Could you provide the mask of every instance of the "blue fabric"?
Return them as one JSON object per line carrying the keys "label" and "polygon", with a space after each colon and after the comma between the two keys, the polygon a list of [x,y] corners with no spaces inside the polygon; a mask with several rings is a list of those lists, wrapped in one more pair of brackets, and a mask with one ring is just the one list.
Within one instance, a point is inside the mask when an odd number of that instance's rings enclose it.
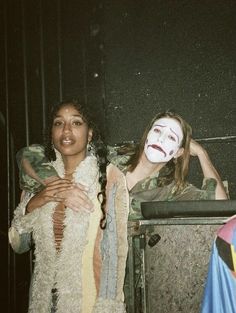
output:
{"label": "blue fabric", "polygon": [[201,313],[236,313],[236,279],[229,268],[224,262],[219,255],[217,250],[216,243],[214,243],[210,261],[207,279],[204,294],[201,311]]}
{"label": "blue fabric", "polygon": [[117,230],[116,226],[115,203],[115,197],[117,186],[113,185],[111,190],[109,193],[108,202],[109,212],[107,212],[107,226],[103,232],[103,237],[101,245],[101,252],[103,261],[102,264],[100,284],[100,288],[99,297],[106,299],[115,299],[116,295],[117,287],[117,278],[118,258],[118,254]]}

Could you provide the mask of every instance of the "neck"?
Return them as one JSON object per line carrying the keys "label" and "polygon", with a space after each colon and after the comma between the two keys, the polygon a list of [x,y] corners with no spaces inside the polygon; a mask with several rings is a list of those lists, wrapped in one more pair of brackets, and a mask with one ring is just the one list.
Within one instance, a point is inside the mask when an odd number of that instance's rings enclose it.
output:
{"label": "neck", "polygon": [[72,156],[63,156],[63,159],[65,171],[65,177],[67,178],[71,178],[76,168],[80,163],[80,162],[84,160],[85,156],[78,156],[80,157]]}
{"label": "neck", "polygon": [[151,163],[146,157],[145,153],[143,153],[136,167],[133,171],[134,172],[127,172],[127,176],[126,177],[129,190],[140,181],[150,176],[155,173],[159,172],[161,169],[167,163]]}
{"label": "neck", "polygon": [[165,162],[153,163],[148,160],[145,153],[143,151],[143,154],[142,154],[138,164],[135,169],[136,171],[136,169],[142,172],[145,177],[147,177],[156,172],[158,172],[160,171],[162,167],[164,167],[166,163]]}

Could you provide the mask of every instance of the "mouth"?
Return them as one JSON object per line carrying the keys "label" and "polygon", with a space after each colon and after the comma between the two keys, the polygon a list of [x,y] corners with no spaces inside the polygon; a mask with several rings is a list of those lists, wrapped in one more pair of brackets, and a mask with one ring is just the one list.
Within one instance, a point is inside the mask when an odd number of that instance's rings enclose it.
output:
{"label": "mouth", "polygon": [[62,138],[60,142],[62,143],[60,144],[67,146],[68,145],[72,145],[74,142],[74,140],[70,138]]}
{"label": "mouth", "polygon": [[163,153],[166,158],[166,152],[159,146],[155,144],[151,144],[153,145],[148,145],[148,149],[150,147]]}

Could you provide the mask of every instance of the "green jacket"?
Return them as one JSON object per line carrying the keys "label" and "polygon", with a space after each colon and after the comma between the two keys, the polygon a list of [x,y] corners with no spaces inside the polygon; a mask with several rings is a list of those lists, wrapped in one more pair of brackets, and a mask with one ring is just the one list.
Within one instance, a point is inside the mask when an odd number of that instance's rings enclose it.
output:
{"label": "green jacket", "polygon": [[[175,194],[175,183],[173,180],[170,184],[163,186],[159,187],[160,178],[168,174],[168,170],[167,167],[163,167],[159,173],[156,173],[140,181],[129,191],[130,199],[130,208],[129,219],[142,219],[141,208],[141,202],[150,201],[175,201],[198,200],[214,200],[215,198],[216,181],[212,178],[208,179],[204,179],[201,189],[200,189],[189,183],[187,183],[183,190],[179,193]],[[117,155],[113,152],[110,156],[110,161],[120,169],[124,174],[127,172],[127,168],[126,163],[130,157],[126,155]]]}
{"label": "green jacket", "polygon": [[[141,202],[148,201],[173,201],[196,200],[215,200],[215,195],[216,181],[213,179],[204,179],[201,190],[189,183],[187,183],[184,189],[178,194],[175,193],[175,183],[173,180],[170,184],[160,187],[159,186],[160,178],[168,174],[168,169],[164,166],[160,172],[153,175],[140,181],[129,191],[130,201],[129,220],[142,219],[141,208]],[[45,157],[43,147],[39,145],[32,145],[22,149],[17,154],[17,160],[19,168],[19,175],[20,187],[25,191],[31,194],[36,193],[43,188],[43,181],[52,176],[56,176],[57,174],[55,170]],[[31,242],[31,236],[21,236],[21,238],[15,233],[13,229],[10,229],[9,234],[10,242],[14,250],[18,253],[22,253],[29,250]],[[109,161],[120,169],[125,175],[127,171],[126,163],[130,157],[130,155],[118,155],[115,147],[109,147]],[[15,241],[18,244],[14,244]]]}

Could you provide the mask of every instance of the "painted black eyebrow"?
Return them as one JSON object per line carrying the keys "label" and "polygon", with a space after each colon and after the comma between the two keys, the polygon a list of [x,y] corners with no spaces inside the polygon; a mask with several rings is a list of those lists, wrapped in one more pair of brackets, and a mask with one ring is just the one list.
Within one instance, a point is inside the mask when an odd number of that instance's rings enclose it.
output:
{"label": "painted black eyebrow", "polygon": [[[170,129],[176,136],[178,140],[178,144],[179,142],[179,137],[176,133],[171,127]],[[155,126],[166,127],[166,126],[159,124],[155,124],[152,126]]]}
{"label": "painted black eyebrow", "polygon": [[170,129],[176,136],[178,140],[178,144],[179,142],[179,137],[174,130],[173,131],[171,127]]}

